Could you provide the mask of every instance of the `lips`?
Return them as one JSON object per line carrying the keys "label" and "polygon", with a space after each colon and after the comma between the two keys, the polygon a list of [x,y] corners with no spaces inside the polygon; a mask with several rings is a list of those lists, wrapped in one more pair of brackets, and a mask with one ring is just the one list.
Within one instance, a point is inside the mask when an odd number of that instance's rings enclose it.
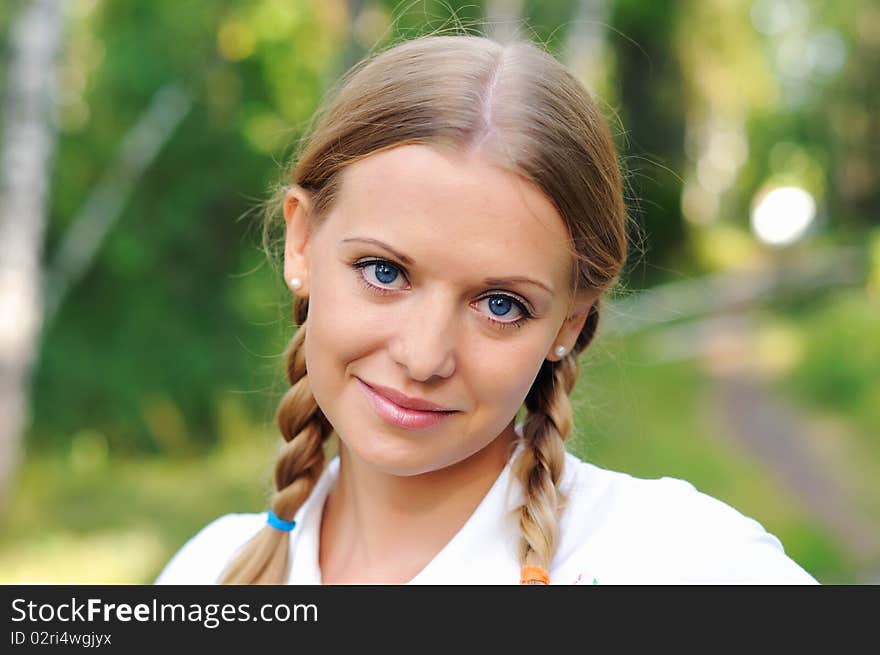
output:
{"label": "lips", "polygon": [[[362,392],[377,415],[384,420],[394,425],[407,429],[423,429],[432,427],[448,419],[455,414],[457,410],[427,410],[407,408],[397,403],[376,389],[355,377]],[[405,397],[404,402],[439,407],[433,403]],[[394,397],[400,397],[399,393]]]}
{"label": "lips", "polygon": [[402,408],[407,409],[425,411],[439,411],[443,412],[456,411],[451,408],[441,406],[423,399],[409,397],[391,388],[382,386],[377,384],[368,384],[359,379],[364,384]]}

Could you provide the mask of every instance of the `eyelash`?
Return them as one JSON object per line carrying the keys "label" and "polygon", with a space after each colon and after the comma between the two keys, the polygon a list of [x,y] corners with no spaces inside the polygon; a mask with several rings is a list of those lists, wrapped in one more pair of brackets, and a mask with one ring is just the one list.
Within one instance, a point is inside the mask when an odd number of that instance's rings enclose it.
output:
{"label": "eyelash", "polygon": [[[375,259],[361,260],[351,264],[357,273],[357,279],[366,289],[383,294],[393,293],[398,290],[378,286],[366,280],[363,274],[363,269],[370,265],[381,264],[395,268],[406,278],[405,270],[400,266],[386,259],[377,258]],[[487,321],[500,329],[505,329],[513,327],[518,328],[522,327],[525,323],[534,317],[523,302],[511,295],[502,293],[493,293],[478,299],[483,300],[494,297],[501,297],[511,300],[520,310],[522,315],[518,320],[505,322],[486,317]]]}

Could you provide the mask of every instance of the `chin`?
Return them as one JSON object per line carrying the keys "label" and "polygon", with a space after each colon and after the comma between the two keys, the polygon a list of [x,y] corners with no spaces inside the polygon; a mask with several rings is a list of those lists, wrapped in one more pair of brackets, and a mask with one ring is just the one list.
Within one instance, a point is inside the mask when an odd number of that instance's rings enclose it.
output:
{"label": "chin", "polygon": [[[346,439],[340,435],[340,443],[353,458],[374,471],[401,477],[412,477],[444,469],[468,458],[472,453],[459,450],[453,451],[432,449],[427,439],[402,438],[392,433],[371,430],[367,435],[362,432],[359,438],[354,440]],[[449,445],[448,437],[438,435],[430,439],[435,446],[443,440]]]}
{"label": "chin", "polygon": [[432,472],[454,463],[455,459],[443,458],[426,452],[423,444],[396,445],[387,443],[381,444],[354,444],[341,440],[347,450],[363,464],[375,471],[400,477],[410,477]]}
{"label": "chin", "polygon": [[[416,440],[402,439],[398,436],[379,431],[371,433],[367,439],[347,440],[340,438],[340,442],[349,453],[364,465],[377,472],[400,477],[412,477],[427,474],[456,466],[480,454],[492,445],[493,441],[477,445],[462,443],[455,444],[458,448],[450,449],[450,440],[440,435],[429,440]],[[430,445],[437,445],[442,443],[448,447],[441,450],[430,448]]]}

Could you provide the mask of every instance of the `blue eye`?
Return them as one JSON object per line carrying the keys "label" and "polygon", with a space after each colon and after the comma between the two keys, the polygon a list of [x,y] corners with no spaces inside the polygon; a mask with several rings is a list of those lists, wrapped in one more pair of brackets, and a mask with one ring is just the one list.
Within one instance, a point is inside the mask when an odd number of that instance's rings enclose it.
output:
{"label": "blue eye", "polygon": [[375,274],[378,280],[384,284],[389,284],[394,281],[398,273],[397,269],[386,264],[378,263],[380,264],[375,264]]}
{"label": "blue eye", "polygon": [[358,274],[362,282],[370,286],[379,290],[384,290],[381,286],[375,284],[367,279],[365,271],[372,269],[373,273],[372,277],[381,285],[390,285],[400,276],[401,270],[396,266],[384,260],[369,260],[367,261],[357,262],[354,266],[359,269]]}
{"label": "blue eye", "polygon": [[[500,317],[505,317],[509,320],[496,320],[487,315],[486,319],[496,326],[501,328],[512,327],[519,327],[528,320],[532,318],[530,313],[522,302],[512,297],[505,294],[494,294],[484,297],[477,302],[481,303],[488,300],[489,314]],[[518,311],[519,315],[511,314],[512,309]]]}
{"label": "blue eye", "polygon": [[502,316],[508,314],[513,304],[513,300],[505,296],[493,296],[489,298],[489,308],[495,315]]}

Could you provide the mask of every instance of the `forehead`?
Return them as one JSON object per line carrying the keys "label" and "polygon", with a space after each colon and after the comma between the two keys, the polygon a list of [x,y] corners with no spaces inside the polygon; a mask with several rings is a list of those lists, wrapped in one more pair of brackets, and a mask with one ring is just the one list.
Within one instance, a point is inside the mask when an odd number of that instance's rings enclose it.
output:
{"label": "forehead", "polygon": [[567,284],[571,261],[568,246],[568,230],[551,201],[534,184],[475,155],[466,155],[421,145],[407,145],[380,152],[345,168],[339,197],[328,219],[334,238],[369,237],[385,241],[413,259],[418,266],[446,265],[454,267],[449,273],[458,272],[465,276],[522,275],[537,277],[548,284],[559,294]]}

